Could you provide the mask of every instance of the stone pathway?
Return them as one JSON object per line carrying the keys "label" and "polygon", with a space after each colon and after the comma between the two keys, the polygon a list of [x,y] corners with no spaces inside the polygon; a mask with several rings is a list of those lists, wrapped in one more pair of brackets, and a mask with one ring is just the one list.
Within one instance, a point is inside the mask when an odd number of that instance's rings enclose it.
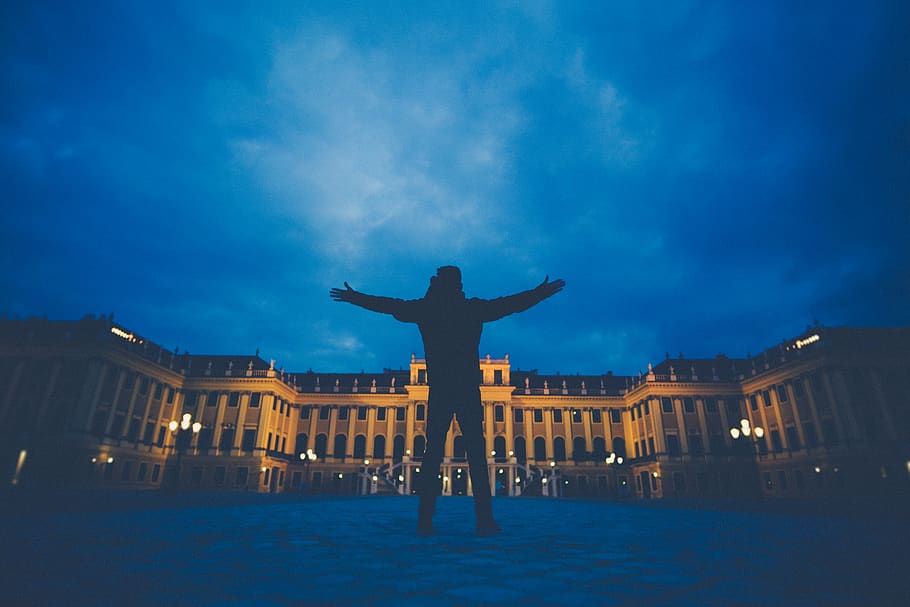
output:
{"label": "stone pathway", "polygon": [[3,605],[295,606],[326,605],[687,605],[696,606],[763,605],[910,605],[908,541],[910,530],[906,516],[822,515],[775,506],[721,507],[710,504],[660,504],[532,498],[494,500],[494,508],[504,534],[495,538],[474,537],[471,498],[446,498],[439,501],[434,538],[415,536],[416,499],[399,497],[270,499],[263,495],[244,500],[222,496],[165,500],[159,495],[87,507],[5,512],[0,527]]}

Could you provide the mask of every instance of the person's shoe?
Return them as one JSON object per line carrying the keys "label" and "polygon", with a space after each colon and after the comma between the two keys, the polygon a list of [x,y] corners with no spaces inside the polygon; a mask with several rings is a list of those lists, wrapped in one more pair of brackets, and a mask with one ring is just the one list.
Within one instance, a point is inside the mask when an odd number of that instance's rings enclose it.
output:
{"label": "person's shoe", "polygon": [[488,520],[478,521],[477,526],[477,535],[481,537],[490,537],[499,535],[501,531],[494,519],[490,519]]}

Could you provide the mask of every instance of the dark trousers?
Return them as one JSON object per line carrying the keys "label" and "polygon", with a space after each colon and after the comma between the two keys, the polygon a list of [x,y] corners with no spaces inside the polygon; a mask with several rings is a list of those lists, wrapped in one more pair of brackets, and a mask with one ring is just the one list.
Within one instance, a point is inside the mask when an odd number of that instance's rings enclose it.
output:
{"label": "dark trousers", "polygon": [[427,422],[427,444],[421,467],[421,481],[418,488],[421,502],[420,514],[422,518],[431,517],[435,506],[435,500],[440,492],[439,472],[444,453],[446,435],[453,417],[457,419],[466,447],[476,512],[479,520],[492,518],[490,485],[483,428],[483,411],[479,390],[467,393],[464,398],[456,399],[447,394],[444,398],[434,394],[431,386],[428,405]]}

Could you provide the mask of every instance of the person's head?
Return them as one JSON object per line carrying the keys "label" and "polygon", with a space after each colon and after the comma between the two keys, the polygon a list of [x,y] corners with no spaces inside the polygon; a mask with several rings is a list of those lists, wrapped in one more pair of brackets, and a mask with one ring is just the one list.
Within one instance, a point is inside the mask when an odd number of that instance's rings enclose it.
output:
{"label": "person's head", "polygon": [[431,277],[430,282],[430,287],[441,291],[450,292],[458,292],[462,291],[461,273],[458,267],[454,266],[442,266],[438,268],[435,276]]}

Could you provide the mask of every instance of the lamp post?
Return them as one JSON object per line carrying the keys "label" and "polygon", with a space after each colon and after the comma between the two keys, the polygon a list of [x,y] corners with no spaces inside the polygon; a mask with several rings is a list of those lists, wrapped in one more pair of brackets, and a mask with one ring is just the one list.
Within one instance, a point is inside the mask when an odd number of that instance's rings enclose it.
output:
{"label": "lamp post", "polygon": [[299,455],[300,460],[304,463],[305,470],[304,477],[304,482],[306,487],[310,487],[310,467],[312,463],[317,460],[317,454],[311,449],[307,449],[306,452],[301,452]]}
{"label": "lamp post", "polygon": [[176,491],[179,486],[179,477],[181,472],[182,456],[184,451],[191,441],[193,436],[199,433],[202,427],[201,423],[197,421],[193,422],[191,413],[184,413],[180,421],[172,420],[167,427],[175,438],[174,447],[177,455],[176,468],[172,491]]}
{"label": "lamp post", "polygon": [[[610,467],[622,465],[624,461],[624,457],[614,452],[610,452],[608,456],[605,459],[605,463]],[[622,495],[624,491],[624,484],[622,487],[618,486],[619,481],[616,472],[612,473],[615,478],[613,482],[618,494]]]}
{"label": "lamp post", "polygon": [[[734,427],[730,428],[729,432],[735,443],[739,442],[740,444],[747,443],[753,446],[753,454],[755,445],[765,436],[765,430],[759,426],[752,427],[748,419],[742,417],[739,427]],[[757,484],[758,480],[758,464],[757,460],[753,460],[755,471],[754,470],[755,478],[754,483]],[[761,489],[757,487],[758,494],[761,495]],[[744,485],[749,481],[744,478]]]}

